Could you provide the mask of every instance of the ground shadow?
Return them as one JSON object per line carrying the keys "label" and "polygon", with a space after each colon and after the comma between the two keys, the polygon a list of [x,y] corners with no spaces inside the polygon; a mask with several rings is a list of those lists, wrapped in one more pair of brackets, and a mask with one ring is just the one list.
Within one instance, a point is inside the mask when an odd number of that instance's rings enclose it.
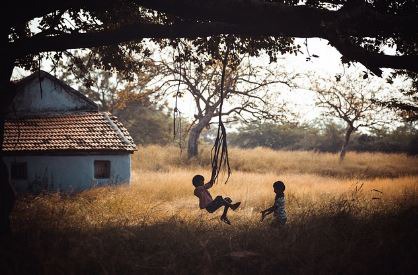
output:
{"label": "ground shadow", "polygon": [[175,219],[150,225],[107,227],[96,229],[81,230],[75,229],[57,230],[40,226],[17,228],[11,239],[1,239],[0,256],[0,274],[153,274],[157,273],[196,274],[329,274],[416,274],[418,270],[417,255],[418,229],[418,207],[408,207],[395,214],[380,214],[360,219],[344,213],[340,213],[330,216],[311,216],[276,229],[265,224],[241,224],[229,227],[225,225],[207,226],[203,223],[190,223]]}

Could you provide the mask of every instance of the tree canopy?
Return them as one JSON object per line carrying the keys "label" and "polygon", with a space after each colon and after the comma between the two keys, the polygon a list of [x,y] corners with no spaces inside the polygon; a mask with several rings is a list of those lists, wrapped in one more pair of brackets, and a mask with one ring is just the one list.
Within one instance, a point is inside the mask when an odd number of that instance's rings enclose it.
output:
{"label": "tree canopy", "polygon": [[[220,55],[219,44],[230,43],[235,51],[257,55],[264,50],[274,59],[277,53],[292,52],[297,54],[298,48],[293,42],[295,37],[309,38],[316,37],[327,39],[331,45],[340,51],[344,62],[359,61],[376,75],[381,75],[381,68],[407,70],[415,75],[418,71],[417,40],[417,20],[418,2],[401,0],[393,1],[381,0],[361,1],[331,0],[327,1],[315,0],[268,0],[264,1],[222,0],[106,0],[102,1],[82,0],[60,1],[40,0],[34,5],[28,1],[11,2],[5,12],[13,17],[4,16],[1,29],[3,58],[16,61],[13,65],[23,66],[27,68],[36,66],[33,56],[45,52],[61,52],[68,49],[101,47],[102,59],[101,66],[121,68],[127,66],[126,57],[133,53],[148,53],[145,45],[138,42],[145,38],[153,39],[163,46],[170,45],[175,46],[179,38],[189,38],[200,51],[214,55]],[[396,55],[389,55],[382,52],[385,46],[396,48]],[[30,28],[35,18],[39,29]],[[160,39],[171,39],[167,42]]]}

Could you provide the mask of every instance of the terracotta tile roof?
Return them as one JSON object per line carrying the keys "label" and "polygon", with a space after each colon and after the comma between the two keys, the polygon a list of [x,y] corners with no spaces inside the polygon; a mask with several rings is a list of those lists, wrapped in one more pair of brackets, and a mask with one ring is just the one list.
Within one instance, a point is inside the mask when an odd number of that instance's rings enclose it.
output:
{"label": "terracotta tile roof", "polygon": [[3,152],[47,151],[99,151],[103,150],[112,151],[135,151],[135,145],[132,138],[120,122],[113,116],[105,112],[88,112],[84,113],[72,113],[14,119],[7,119],[5,123],[5,135],[3,145]]}

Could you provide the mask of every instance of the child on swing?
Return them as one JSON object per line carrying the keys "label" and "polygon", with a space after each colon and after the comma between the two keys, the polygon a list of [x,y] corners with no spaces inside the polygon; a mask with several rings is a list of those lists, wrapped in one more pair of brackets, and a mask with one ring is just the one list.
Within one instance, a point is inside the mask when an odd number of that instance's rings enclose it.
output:
{"label": "child on swing", "polygon": [[219,219],[229,225],[231,224],[227,216],[228,209],[230,208],[235,211],[241,203],[239,202],[232,204],[232,200],[228,197],[224,198],[221,196],[217,196],[214,200],[208,190],[213,186],[214,182],[213,180],[209,181],[208,183],[204,184],[204,177],[201,175],[195,175],[192,180],[195,189],[193,194],[199,198],[199,205],[200,209],[206,209],[210,213],[214,212],[223,206],[224,208],[223,213]]}
{"label": "child on swing", "polygon": [[272,213],[274,213],[274,217],[276,218],[273,223],[273,225],[285,225],[287,220],[287,218],[285,208],[285,200],[284,196],[285,186],[283,182],[281,181],[276,181],[273,185],[273,189],[275,193],[276,194],[275,199],[273,206],[262,211],[261,212],[261,220],[262,222],[265,218],[265,217]]}

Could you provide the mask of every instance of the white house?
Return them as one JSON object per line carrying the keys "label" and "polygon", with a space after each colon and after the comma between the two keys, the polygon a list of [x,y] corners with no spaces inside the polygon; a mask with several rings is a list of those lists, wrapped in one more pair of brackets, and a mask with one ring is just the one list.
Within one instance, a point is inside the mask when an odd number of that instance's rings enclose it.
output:
{"label": "white house", "polygon": [[40,71],[25,78],[16,83],[17,93],[8,111],[8,115],[5,125],[5,133],[3,145],[4,160],[9,167],[11,181],[19,192],[37,192],[41,190],[78,191],[99,185],[129,183],[131,172],[131,155],[137,148],[128,132],[116,118],[107,112],[99,112],[96,104],[80,93],[48,73]]}

